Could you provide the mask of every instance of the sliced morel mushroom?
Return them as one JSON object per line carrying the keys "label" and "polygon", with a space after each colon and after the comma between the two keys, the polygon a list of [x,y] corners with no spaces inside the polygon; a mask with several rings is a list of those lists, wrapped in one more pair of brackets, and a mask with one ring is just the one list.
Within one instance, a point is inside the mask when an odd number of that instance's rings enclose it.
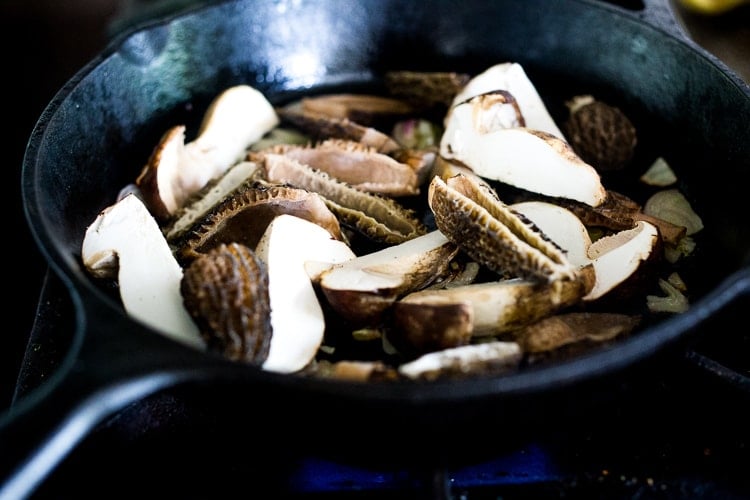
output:
{"label": "sliced morel mushroom", "polygon": [[328,231],[313,222],[292,215],[284,214],[276,217],[268,226],[256,248],[256,253],[267,269],[269,282],[270,318],[273,334],[268,356],[263,365],[264,370],[286,373],[299,371],[311,362],[321,345],[325,330],[325,318],[314,287],[305,265],[309,262],[327,262],[332,265],[351,258],[351,254],[343,242],[333,239]]}
{"label": "sliced morel mushroom", "polygon": [[511,331],[550,315],[564,308],[578,303],[593,287],[595,280],[593,268],[589,266],[581,270],[579,279],[544,283],[518,279],[479,283],[443,289],[430,289],[414,292],[399,300],[394,306],[394,330],[388,337],[396,347],[405,352],[426,352],[468,344],[472,338],[497,335]]}
{"label": "sliced morel mushroom", "polygon": [[164,221],[177,211],[191,195],[205,186],[208,182],[224,173],[230,166],[244,158],[247,148],[279,123],[275,110],[261,92],[247,85],[239,85],[226,90],[216,97],[207,110],[197,136],[192,142],[185,144],[185,125],[171,127],[162,137],[136,180],[138,186],[143,194],[145,203],[157,220]]}
{"label": "sliced morel mushroom", "polygon": [[374,149],[357,142],[337,139],[329,139],[312,146],[279,145],[263,152],[283,155],[323,172],[338,180],[363,191],[390,196],[407,196],[419,194],[418,173],[408,164],[399,162],[391,156],[378,152]]}
{"label": "sliced morel mushroom", "polygon": [[518,367],[522,358],[522,352],[518,344],[514,342],[493,341],[484,343],[467,345],[425,354],[415,360],[405,363],[398,367],[399,374],[410,379],[435,380],[449,377],[460,378],[471,376],[494,375],[510,371]]}
{"label": "sliced morel mushroom", "polygon": [[300,106],[285,106],[276,109],[281,120],[292,125],[308,134],[315,141],[320,141],[328,139],[338,139],[358,142],[374,149],[379,153],[390,154],[403,147],[390,136],[374,128],[365,126],[345,118],[333,117],[304,109]]}
{"label": "sliced morel mushroom", "polygon": [[509,277],[524,277],[538,281],[551,281],[577,279],[578,267],[568,261],[563,250],[548,238],[533,224],[500,200],[494,190],[487,184],[474,177],[459,174],[444,181],[439,177],[434,177],[429,185],[428,200],[438,228],[475,260],[501,275]]}
{"label": "sliced morel mushroom", "polygon": [[236,164],[229,169],[219,178],[211,181],[203,188],[192,196],[175,214],[171,222],[162,229],[168,241],[173,241],[180,237],[215,206],[243,184],[249,181],[258,170],[258,165],[253,162],[243,161]]}
{"label": "sliced morel mushroom", "polygon": [[203,253],[222,243],[238,242],[254,249],[270,222],[277,216],[283,214],[294,215],[314,222],[327,230],[331,238],[344,240],[338,220],[320,196],[313,192],[290,186],[255,183],[236,192],[214,207],[188,231],[174,242],[175,252],[181,262],[186,263]]}
{"label": "sliced morel mushroom", "polygon": [[272,182],[285,183],[319,194],[333,213],[338,217],[342,224],[351,228],[358,233],[377,243],[389,245],[401,243],[427,232],[425,226],[416,216],[414,212],[397,203],[394,199],[365,192],[332,178],[327,174],[300,163],[284,155],[264,153],[261,158],[264,167],[266,179]]}
{"label": "sliced morel mushroom", "polygon": [[551,351],[567,345],[585,342],[597,344],[606,342],[630,333],[638,326],[641,320],[640,316],[615,313],[593,312],[571,312],[546,318],[522,328],[514,333],[514,337],[525,352],[534,353]]}
{"label": "sliced morel mushroom", "polygon": [[239,243],[220,244],[192,261],[185,270],[181,283],[181,292],[186,308],[198,326],[209,351],[217,353],[231,360],[248,363],[260,366],[267,358],[272,335],[267,273],[265,267],[252,250]]}
{"label": "sliced morel mushroom", "polygon": [[321,274],[319,282],[322,291],[332,308],[348,320],[360,324],[371,324],[379,322],[383,314],[398,297],[426,286],[444,274],[458,251],[458,247],[438,231],[433,231],[405,242],[348,261],[334,266]]}
{"label": "sliced morel mushroom", "polygon": [[86,270],[97,278],[116,278],[120,297],[125,310],[129,315],[169,337],[185,344],[203,349],[204,345],[196,325],[184,307],[180,291],[180,284],[183,273],[157,223],[144,204],[136,195],[131,193],[103,210],[86,230],[81,249],[81,257]]}
{"label": "sliced morel mushroom", "polygon": [[513,62],[504,62],[490,67],[481,73],[473,77],[455,97],[453,103],[454,105],[465,101],[475,96],[500,90],[506,91],[513,96],[519,107],[525,122],[525,126],[531,129],[542,131],[564,140],[564,136],[545,106],[544,102],[521,65]]}
{"label": "sliced morel mushroom", "polygon": [[332,118],[347,119],[365,126],[378,128],[382,130],[389,130],[395,121],[415,114],[415,108],[403,100],[391,97],[369,94],[339,93],[305,97],[298,101],[285,105],[294,108],[304,113],[314,113]]}

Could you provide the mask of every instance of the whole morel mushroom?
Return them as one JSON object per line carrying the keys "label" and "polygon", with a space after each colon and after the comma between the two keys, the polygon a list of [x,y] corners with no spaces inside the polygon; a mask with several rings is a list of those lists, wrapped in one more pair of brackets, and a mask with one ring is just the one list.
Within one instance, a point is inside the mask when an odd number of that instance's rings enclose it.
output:
{"label": "whole morel mushroom", "polygon": [[567,103],[570,110],[570,115],[563,127],[573,150],[585,161],[601,172],[621,170],[628,165],[634,154],[637,141],[636,129],[630,120],[620,109],[588,96],[577,96]]}

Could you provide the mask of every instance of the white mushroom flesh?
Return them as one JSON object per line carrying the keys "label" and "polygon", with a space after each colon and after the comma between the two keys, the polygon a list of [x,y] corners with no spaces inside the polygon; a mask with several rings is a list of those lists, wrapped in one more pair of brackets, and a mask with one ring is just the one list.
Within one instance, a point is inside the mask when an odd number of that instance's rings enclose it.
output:
{"label": "white mushroom flesh", "polygon": [[535,86],[519,63],[508,62],[495,65],[487,69],[470,80],[460,93],[455,96],[453,104],[457,104],[477,95],[499,90],[504,90],[510,93],[516,100],[526,123],[526,127],[546,132],[564,140],[564,136],[547,109]]}
{"label": "white mushroom flesh", "polygon": [[391,246],[379,251],[368,254],[335,266],[322,274],[321,279],[321,284],[324,288],[381,293],[388,290],[401,288],[421,268],[425,266],[432,266],[430,255],[440,250],[441,247],[453,245],[440,231],[435,230],[397,245]]}
{"label": "white mushroom flesh", "polygon": [[260,91],[248,85],[237,85],[224,91],[214,100],[204,116],[197,138],[186,146],[194,153],[198,153],[212,164],[215,170],[211,178],[218,176],[230,166],[244,158],[249,147],[281,122],[272,105]]}
{"label": "white mushroom flesh", "polygon": [[95,276],[117,275],[121,300],[127,313],[165,335],[187,345],[203,348],[204,344],[197,327],[183,305],[180,287],[183,271],[175,259],[157,223],[139,198],[133,194],[129,194],[113,205],[102,211],[87,229],[82,245],[82,259],[87,269]]}
{"label": "white mushroom flesh", "polygon": [[328,231],[314,223],[298,217],[284,214],[273,219],[256,247],[257,256],[267,265],[269,281],[269,298],[271,309],[272,338],[268,356],[262,369],[284,373],[296,372],[306,366],[314,357],[322,342],[325,328],[324,316],[309,275],[305,268],[305,262],[310,261],[335,263],[335,258],[352,258],[345,243],[332,238]]}
{"label": "white mushroom flesh", "polygon": [[425,354],[415,360],[401,365],[398,369],[400,374],[412,379],[418,379],[438,374],[442,371],[447,370],[454,372],[468,372],[472,370],[481,370],[483,365],[487,363],[495,364],[500,363],[510,366],[515,366],[520,362],[522,354],[519,344],[513,342],[496,341],[462,346]]}
{"label": "white mushroom flesh", "polygon": [[592,241],[586,228],[579,218],[571,211],[555,204],[541,201],[528,201],[511,205],[512,208],[523,215],[536,225],[543,233],[564,250],[569,263],[582,267],[590,263],[587,252]]}
{"label": "white mushroom flesh", "polygon": [[246,161],[242,161],[233,166],[225,172],[214,186],[203,196],[191,204],[185,206],[179,213],[179,217],[174,223],[170,225],[166,235],[167,239],[170,240],[187,229],[202,216],[206,214],[209,210],[226,196],[250,177],[258,168],[257,163]]}
{"label": "white mushroom flesh", "polygon": [[598,299],[618,285],[638,270],[641,264],[649,258],[657,245],[659,237],[657,227],[645,221],[639,221],[633,229],[625,230],[610,236],[603,237],[596,241],[589,247],[588,255],[595,268],[596,280],[594,287],[583,299],[587,301]]}
{"label": "white mushroom flesh", "polygon": [[577,156],[566,142],[548,133],[521,127],[495,130],[482,134],[476,124],[470,128],[463,127],[452,135],[445,135],[441,142],[441,154],[447,158],[457,160],[469,167],[479,176],[498,181],[529,191],[553,197],[560,197],[575,200],[596,207],[606,199],[606,191],[596,170]]}

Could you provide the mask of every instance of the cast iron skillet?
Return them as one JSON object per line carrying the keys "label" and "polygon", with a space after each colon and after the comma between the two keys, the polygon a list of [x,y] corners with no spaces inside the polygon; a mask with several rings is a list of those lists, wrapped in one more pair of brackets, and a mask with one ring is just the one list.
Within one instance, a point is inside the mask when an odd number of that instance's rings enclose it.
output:
{"label": "cast iron skillet", "polygon": [[[749,248],[746,190],[750,180],[750,89],[722,64],[683,37],[665,5],[655,0],[625,8],[592,1],[398,1],[367,0],[286,2],[238,0],[213,4],[144,26],[118,38],[59,92],[40,118],[30,140],[24,164],[22,186],[28,222],[51,269],[67,287],[76,311],[76,330],[68,355],[47,382],[18,402],[0,420],[0,471],[6,498],[28,495],[96,424],[128,404],[162,390],[186,384],[210,387],[230,396],[220,402],[233,413],[261,419],[262,434],[281,432],[299,446],[317,446],[339,456],[356,458],[389,448],[391,459],[460,458],[480,442],[492,447],[509,438],[507,432],[487,433],[487,426],[519,428],[518,421],[556,409],[549,403],[567,392],[581,399],[591,387],[635,368],[658,353],[681,345],[680,341],[750,290]],[[610,348],[514,375],[465,381],[360,385],[279,375],[229,362],[176,345],[126,316],[116,299],[83,271],[78,254],[85,228],[125,184],[132,181],[161,133],[178,122],[194,130],[209,100],[228,85],[253,84],[277,103],[306,91],[327,88],[370,89],[388,69],[441,70],[475,73],[504,60],[520,62],[548,101],[554,117],[562,117],[561,99],[589,91],[626,109],[640,130],[642,159],[658,152],[678,171],[679,186],[705,221],[693,265],[680,270],[691,291],[692,307],[687,313],[663,318]],[[342,435],[340,422],[354,422],[361,431],[355,437]]]}

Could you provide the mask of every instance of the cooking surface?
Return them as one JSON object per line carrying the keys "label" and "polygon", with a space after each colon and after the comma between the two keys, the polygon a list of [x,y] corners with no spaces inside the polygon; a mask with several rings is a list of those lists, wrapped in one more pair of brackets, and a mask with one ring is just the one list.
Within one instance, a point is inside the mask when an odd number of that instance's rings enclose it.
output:
{"label": "cooking surface", "polygon": [[[502,452],[497,460],[464,470],[446,471],[456,493],[471,485],[474,497],[482,491],[482,479],[503,477],[501,492],[509,497],[520,492],[520,484],[537,486],[536,497],[551,498],[567,488],[584,487],[599,494],[611,491],[610,499],[640,494],[661,498],[732,498],[732,494],[749,491],[741,473],[748,462],[746,411],[737,409],[748,391],[713,379],[692,364],[679,362],[654,372],[658,384],[619,388],[625,398],[647,391],[639,407],[630,407],[624,399],[613,422],[586,423],[574,432],[553,433],[549,440]],[[4,91],[11,105],[10,137],[11,153],[9,168],[14,169],[10,213],[12,234],[21,234],[20,246],[7,247],[13,266],[25,270],[20,289],[6,289],[13,298],[5,313],[12,316],[0,352],[0,410],[9,406],[36,309],[46,267],[28,233],[21,209],[19,170],[26,141],[37,118],[59,87],[102,48],[113,30],[141,17],[191,2],[70,0],[64,7],[52,0],[35,1],[7,0],[0,4],[7,69],[16,77],[3,79]],[[333,467],[334,474],[320,475],[332,466],[313,457],[272,456],[266,467],[254,468],[254,454],[243,450],[214,464],[196,464],[195,448],[203,445],[208,452],[218,453],[205,436],[185,445],[185,437],[212,427],[189,409],[180,407],[179,394],[151,398],[101,429],[87,441],[54,476],[42,493],[54,497],[58,491],[75,492],[101,454],[113,456],[104,476],[125,490],[135,488],[123,470],[143,476],[162,459],[171,463],[162,479],[181,482],[180,487],[207,488],[210,476],[226,478],[218,489],[239,487],[246,482],[230,476],[260,478],[267,474],[268,485],[292,484],[301,491],[322,491],[336,486],[356,489],[357,482],[374,493],[390,487],[409,490],[415,481],[421,489],[434,490],[435,470],[393,471]],[[678,10],[678,18],[697,42],[709,49],[746,80],[750,82],[750,5],[722,17],[708,18]],[[45,295],[39,312],[64,324],[53,306],[59,294]],[[34,385],[39,374],[24,374],[26,384]],[[730,361],[746,369],[749,362],[741,357]],[[717,324],[717,333],[729,329],[730,325]],[[142,465],[132,465],[130,457],[137,457]],[[67,309],[63,303],[60,313],[64,319]],[[148,423],[137,417],[148,413]],[[231,468],[221,470],[231,457]]]}

